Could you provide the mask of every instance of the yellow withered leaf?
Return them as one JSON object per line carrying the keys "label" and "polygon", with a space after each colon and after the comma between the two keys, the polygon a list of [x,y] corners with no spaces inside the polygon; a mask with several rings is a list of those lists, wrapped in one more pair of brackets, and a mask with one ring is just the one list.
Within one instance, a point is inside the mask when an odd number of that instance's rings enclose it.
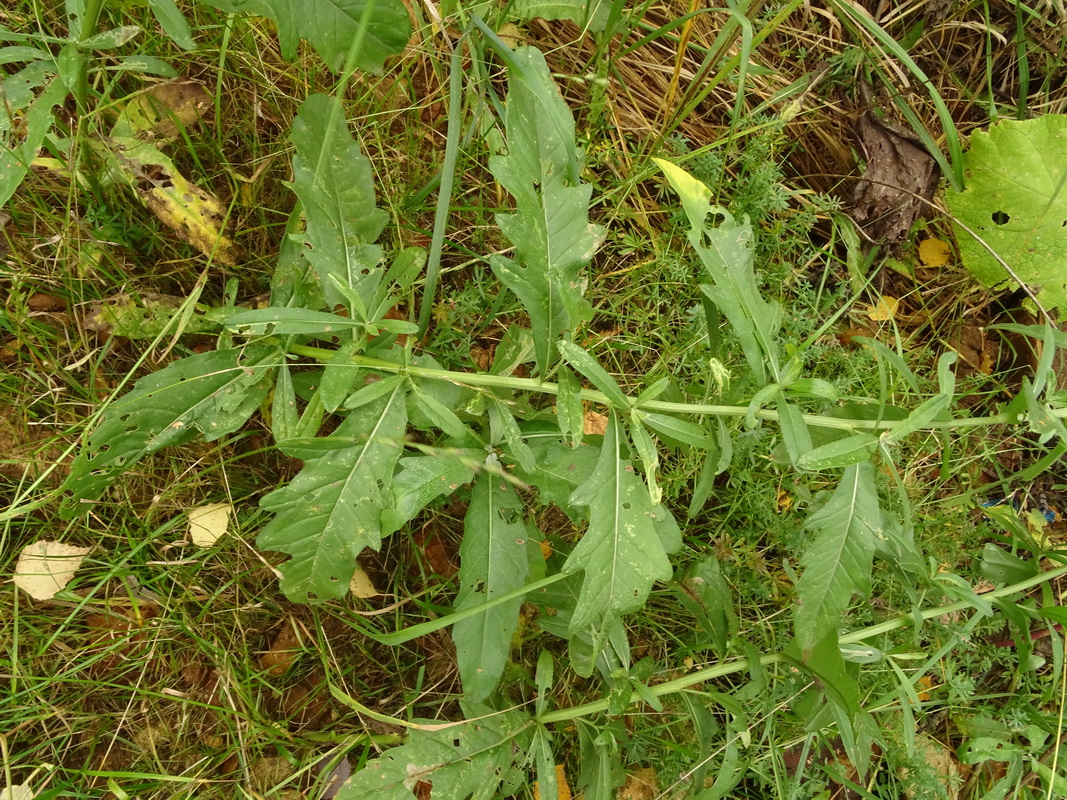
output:
{"label": "yellow withered leaf", "polygon": [[119,138],[128,137],[173,141],[177,139],[182,131],[192,128],[211,107],[211,97],[204,86],[191,80],[181,78],[159,84],[131,98],[126,104],[112,129],[111,136]]}
{"label": "yellow withered leaf", "polygon": [[195,545],[202,548],[211,547],[227,532],[232,512],[232,506],[226,503],[214,503],[190,509],[188,520],[190,538]]}
{"label": "yellow withered leaf", "polygon": [[133,139],[112,139],[111,145],[121,177],[134,186],[145,205],[166,225],[199,251],[216,262],[233,266],[240,256],[240,249],[225,232],[226,206],[217,198],[183,177],[170,159],[151,144]]}
{"label": "yellow withered leaf", "polygon": [[899,300],[893,296],[884,295],[879,299],[878,303],[870,307],[868,314],[869,318],[874,321],[889,321],[895,318],[899,305]]}
{"label": "yellow withered leaf", "polygon": [[951,258],[951,248],[948,243],[936,238],[927,238],[919,243],[918,252],[920,260],[924,266],[931,267],[939,267],[947,265]]}

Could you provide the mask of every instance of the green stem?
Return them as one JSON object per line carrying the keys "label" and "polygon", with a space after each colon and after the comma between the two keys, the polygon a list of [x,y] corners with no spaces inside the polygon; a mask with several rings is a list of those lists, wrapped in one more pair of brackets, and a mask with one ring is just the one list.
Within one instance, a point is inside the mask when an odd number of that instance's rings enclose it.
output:
{"label": "green stem", "polygon": [[[352,365],[388,372],[422,378],[446,381],[465,386],[526,391],[555,395],[559,393],[559,385],[537,379],[476,373],[456,372],[401,364],[363,356],[353,356]],[[631,397],[630,406],[647,411],[721,417],[745,417],[749,412],[748,406],[736,406],[658,401],[647,401],[639,404]],[[801,416],[808,426],[842,430],[851,432],[864,431],[880,432],[889,431],[907,422],[907,420],[854,420],[806,414]],[[929,422],[922,430],[956,430],[1017,423],[1017,414],[1002,413],[983,417],[972,417]],[[311,346],[295,345],[290,348],[291,353],[316,359],[324,363],[333,358],[335,351]],[[610,407],[611,403],[603,393],[595,390],[584,389],[580,392],[582,399]],[[770,408],[756,411],[755,417],[761,420],[778,421],[779,414]],[[1067,418],[1067,409],[1051,409],[1050,414],[1060,418]]]}
{"label": "green stem", "polygon": [[[84,116],[87,110],[86,106],[88,94],[88,53],[77,50],[77,64],[76,73],[72,89],[80,116]],[[81,22],[80,29],[77,33],[77,43],[83,43],[96,34],[100,16],[105,0],[87,0]]]}
{"label": "green stem", "polygon": [[[704,682],[748,670],[750,666],[749,658],[739,658],[686,675],[681,678],[647,688],[655,696],[660,697],[685,690]],[[909,627],[916,623],[916,615],[909,613],[876,625],[841,636],[838,642],[842,644],[855,644],[892,631]],[[566,721],[606,711],[610,702],[606,699],[596,701],[549,712],[538,718],[538,723],[545,724]],[[1017,594],[1040,584],[1050,582],[1063,575],[1067,575],[1067,565],[982,595],[983,599],[994,600]],[[924,622],[930,619],[972,608],[973,604],[967,600],[925,610],[918,615],[919,621]],[[766,667],[782,662],[785,658],[779,653],[765,655],[759,659],[759,665]],[[635,691],[630,698],[630,704],[642,702],[641,696]]]}

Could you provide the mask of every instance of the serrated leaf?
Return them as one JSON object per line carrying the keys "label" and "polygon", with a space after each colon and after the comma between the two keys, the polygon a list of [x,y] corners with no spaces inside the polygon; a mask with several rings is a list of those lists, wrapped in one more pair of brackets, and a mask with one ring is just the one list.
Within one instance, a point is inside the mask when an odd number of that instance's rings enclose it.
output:
{"label": "serrated leaf", "polygon": [[98,427],[90,434],[87,445],[77,457],[61,490],[69,492],[61,514],[68,518],[88,509],[81,501],[94,500],[124,472],[144,457],[167,446],[188,442],[201,435],[209,442],[237,430],[259,406],[271,386],[274,368],[284,359],[281,351],[272,346],[260,345],[247,348],[209,352],[182,359],[138,381],[133,390],[114,402],[105,412]]}
{"label": "serrated leaf", "polygon": [[488,407],[490,422],[491,439],[493,444],[507,443],[508,452],[518,463],[519,468],[525,471],[531,471],[534,467],[534,457],[530,448],[526,443],[520,428],[507,404],[494,398]]}
{"label": "serrated leaf", "polygon": [[858,594],[865,597],[869,594],[873,555],[881,519],[873,465],[869,461],[847,467],[839,485],[826,504],[811,515],[805,526],[816,535],[800,560],[803,572],[797,586],[797,602],[795,610],[795,625],[798,642],[803,652],[808,653],[830,630],[836,630],[853,595]]}
{"label": "serrated leaf", "polygon": [[[4,98],[8,113],[0,113],[0,208],[5,205],[27,174],[31,163],[42,145],[54,122],[53,109],[64,101],[68,94],[66,86],[59,80],[54,78],[54,65],[42,61],[34,63],[0,83],[0,97]],[[20,127],[13,126],[12,115],[26,107]],[[34,99],[30,89],[45,86]]]}
{"label": "serrated leaf", "polygon": [[583,570],[582,588],[570,627],[571,634],[603,621],[605,617],[624,614],[642,608],[655,581],[670,579],[672,572],[667,554],[680,547],[680,535],[674,519],[664,507],[653,504],[648,489],[622,454],[623,444],[617,419],[612,413],[595,470],[572,495],[571,504],[589,508],[589,527],[564,564],[563,573]]}
{"label": "serrated leaf", "polygon": [[354,65],[364,71],[378,75],[382,74],[385,59],[402,52],[412,34],[407,8],[399,0],[318,0],[200,0],[206,4],[233,13],[246,12],[274,19],[283,56],[290,61],[296,56],[298,40],[308,41],[335,74],[341,71],[353,43],[359,41],[360,47],[354,52]]}
{"label": "serrated leaf", "polygon": [[[739,340],[748,363],[761,385],[768,382],[767,369],[769,365],[772,379],[778,380],[778,351],[776,339],[781,324],[782,310],[778,304],[762,298],[755,278],[753,232],[747,216],[737,221],[725,208],[711,205],[711,189],[678,167],[660,159],[653,159],[662,170],[681,200],[690,224],[688,238],[714,283],[701,285],[701,290],[726,316]],[[713,226],[708,223],[709,215],[719,223]]]}
{"label": "serrated leaf", "polygon": [[80,51],[85,52],[95,50],[113,49],[122,46],[138,36],[141,32],[141,27],[134,25],[130,25],[99,32],[85,40],[77,42],[75,47]]}
{"label": "serrated leaf", "polygon": [[[1037,287],[1037,297],[1047,309],[1067,309],[1067,281],[1064,277],[1063,253],[1067,251],[1067,115],[1047,114],[1026,121],[1006,120],[971,135],[970,149],[962,158],[968,186],[963,192],[946,191],[945,201],[950,211],[998,254],[1024,283]],[[1001,265],[973,236],[957,226],[957,239],[963,264],[986,286],[995,287],[1014,282]]]}
{"label": "serrated leaf", "polygon": [[629,408],[631,404],[630,400],[606,370],[588,353],[582,348],[572,342],[561,341],[556,344],[560,352],[569,364],[588,379],[620,410]]}
{"label": "serrated leaf", "polygon": [[516,473],[523,481],[537,488],[542,502],[554,504],[563,511],[574,521],[585,520],[585,515],[571,504],[571,498],[574,492],[593,472],[599,458],[599,451],[593,447],[582,445],[572,447],[557,439],[535,439],[529,444],[535,459],[534,469],[529,471],[519,468]]}
{"label": "serrated leaf", "polygon": [[360,351],[365,345],[361,340],[351,339],[342,342],[330,360],[325,366],[319,386],[319,397],[325,410],[329,413],[334,413],[345,401],[361,375],[360,367],[352,363],[352,356]]}
{"label": "serrated leaf", "polygon": [[713,448],[715,444],[708,432],[697,424],[669,415],[637,410],[637,413],[642,421],[658,433],[670,439],[705,450]]}
{"label": "serrated leaf", "polygon": [[381,250],[375,243],[388,220],[388,213],[376,207],[371,165],[347,129],[343,109],[334,97],[313,94],[299,109],[291,134],[296,150],[293,160],[293,189],[303,205],[307,218],[306,244],[308,248],[304,254],[318,276],[329,305],[344,304],[345,299],[330,279],[331,275],[363,297],[364,307],[370,306],[381,278]]}
{"label": "serrated leaf", "polygon": [[[485,472],[476,480],[464,524],[464,534],[460,550],[459,592],[454,607],[456,611],[477,606],[522,587],[529,572],[530,547],[539,547],[539,535],[524,520],[524,503],[509,483],[497,474]],[[464,693],[469,702],[482,702],[494,691],[507,663],[512,637],[517,627],[523,598],[518,597],[511,601],[455,623],[452,634]],[[499,469],[495,456],[489,455],[492,465]]]}
{"label": "serrated leaf", "polygon": [[[502,779],[512,768],[518,759],[525,759],[532,733],[530,717],[517,711],[508,711],[442,730],[411,730],[408,742],[370,761],[344,784],[336,796],[336,800],[414,800],[417,784],[432,786],[432,800],[488,800],[495,797]],[[440,721],[418,721],[427,727],[440,728]]]}
{"label": "serrated leaf", "polygon": [[801,454],[797,461],[797,467],[807,470],[817,470],[838,468],[869,460],[879,441],[877,436],[867,433],[859,433],[831,441]]}
{"label": "serrated leaf", "polygon": [[287,485],[266,495],[259,503],[263,509],[276,515],[257,537],[260,549],[282,551],[293,557],[280,567],[282,575],[281,587],[286,596],[297,602],[316,602],[345,596],[357,557],[364,548],[379,549],[382,535],[381,514],[393,500],[389,487],[400,454],[406,423],[405,393],[399,385],[391,395],[353,411],[336,430],[336,437],[359,437],[353,444],[306,459],[303,470]]}
{"label": "serrated leaf", "polygon": [[382,515],[383,535],[394,532],[416,516],[420,511],[437,497],[449,495],[461,486],[467,484],[473,479],[484,456],[484,451],[466,449],[442,450],[434,454],[406,457],[399,461],[400,469],[392,483],[393,502]]}
{"label": "serrated leaf", "polygon": [[571,370],[565,367],[561,367],[557,374],[558,386],[556,412],[561,432],[571,445],[576,447],[581,443],[584,433],[584,413],[581,395],[581,386],[578,380]]}
{"label": "serrated leaf", "polygon": [[509,91],[506,109],[507,154],[490,158],[489,170],[515,199],[516,213],[496,215],[497,224],[515,247],[515,260],[494,256],[489,263],[501,281],[518,296],[529,315],[533,331],[536,362],[543,376],[556,358],[554,344],[592,314],[584,295],[585,281],[581,273],[604,238],[603,229],[587,222],[592,187],[581,183],[582,155],[575,146],[574,121],[556,86],[540,51],[528,46],[517,51],[509,75]]}
{"label": "serrated leaf", "polygon": [[272,307],[238,312],[226,320],[226,326],[237,333],[261,335],[269,333],[281,335],[326,333],[331,337],[364,327],[362,322],[330,313],[301,308]]}

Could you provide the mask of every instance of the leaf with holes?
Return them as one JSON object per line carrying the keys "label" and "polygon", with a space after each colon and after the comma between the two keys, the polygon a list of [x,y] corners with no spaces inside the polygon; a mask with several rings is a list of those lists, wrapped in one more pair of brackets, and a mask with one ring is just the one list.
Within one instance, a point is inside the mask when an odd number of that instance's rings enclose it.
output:
{"label": "leaf with holes", "polygon": [[62,490],[69,492],[61,513],[66,519],[89,509],[83,502],[95,500],[122,473],[144,457],[167,446],[186,443],[201,435],[211,441],[237,430],[260,405],[273,382],[273,373],[284,357],[279,349],[270,345],[254,345],[244,349],[214,351],[185,358],[137,382],[133,390],[114,402],[105,412],[99,426],[91,433],[87,445],[76,459]]}
{"label": "leaf with holes", "polygon": [[382,517],[383,536],[397,531],[436,498],[449,495],[472,480],[484,458],[484,452],[470,449],[448,449],[427,455],[418,455],[401,458],[398,464],[400,468],[392,482],[393,500],[383,512]]}
{"label": "leaf with holes", "polygon": [[558,91],[540,51],[527,46],[514,53],[515,64],[509,71],[509,91],[506,109],[507,155],[491,157],[488,168],[515,199],[516,214],[497,214],[496,223],[515,246],[515,260],[494,256],[489,263],[501,281],[519,298],[530,317],[537,365],[544,376],[557,356],[553,346],[559,337],[569,337],[573,328],[592,314],[584,295],[585,281],[581,273],[603,240],[603,229],[587,221],[592,187],[581,183],[582,155],[576,147],[573,117]]}
{"label": "leaf with holes", "polygon": [[353,65],[366,72],[381,75],[385,59],[402,52],[412,33],[407,7],[399,0],[200,0],[205,4],[232,13],[246,12],[275,20],[282,56],[291,61],[296,55],[298,42],[302,38],[312,45],[333,72],[340,73],[351,50],[353,57]]}
{"label": "leaf with holes", "polygon": [[346,298],[331,279],[331,275],[362,298],[365,310],[370,307],[382,276],[382,252],[375,242],[386,225],[388,213],[376,207],[371,165],[347,129],[343,110],[336,98],[313,94],[299,109],[291,135],[296,150],[293,160],[293,189],[304,208],[307,218],[307,232],[301,237],[305,247],[304,254],[318,276],[329,305],[345,304]]}
{"label": "leaf with holes", "polygon": [[283,593],[296,602],[316,602],[340,598],[347,592],[357,557],[364,548],[379,549],[382,535],[381,518],[383,510],[393,501],[390,485],[401,452],[406,423],[406,397],[399,383],[391,394],[353,411],[336,430],[335,437],[353,439],[352,443],[337,449],[294,449],[282,443],[282,451],[305,460],[304,468],[289,484],[266,495],[260,502],[262,508],[277,515],[261,532],[256,542],[261,549],[281,551],[293,557],[281,567]]}
{"label": "leaf with holes", "polygon": [[882,516],[875,484],[874,466],[869,460],[846,468],[840,484],[826,504],[814,512],[807,521],[806,527],[815,533],[815,538],[801,558],[802,574],[797,586],[798,601],[795,610],[795,625],[798,643],[806,655],[829,632],[836,629],[854,593],[865,597],[869,593],[873,555],[880,531]]}
{"label": "leaf with holes", "polygon": [[419,797],[430,797],[434,800],[488,800],[497,796],[502,783],[514,790],[514,765],[525,758],[532,736],[533,725],[529,717],[517,711],[496,712],[477,720],[457,725],[446,725],[434,720],[416,721],[406,745],[388,750],[379,757],[370,761],[344,784],[336,796],[336,800],[412,800]]}
{"label": "leaf with holes", "polygon": [[635,611],[643,606],[655,581],[670,579],[672,571],[667,555],[681,546],[680,532],[673,517],[663,506],[653,504],[647,487],[622,454],[623,443],[616,415],[612,413],[597,464],[592,474],[572,495],[571,504],[589,508],[590,522],[587,530],[564,564],[563,573],[584,570],[581,592],[570,626],[571,634],[600,623],[607,617]]}
{"label": "leaf with holes", "polygon": [[[493,471],[483,473],[475,484],[465,520],[463,538],[460,550],[460,588],[455,604],[456,611],[478,606],[522,587],[526,580],[533,547],[539,549],[537,531],[524,521],[524,503],[507,480],[495,473],[500,468],[494,455],[488,457]],[[522,597],[455,623],[452,634],[465,696],[469,702],[481,702],[493,692],[507,663],[512,637],[517,627]]]}
{"label": "leaf with holes", "polygon": [[[971,137],[971,147],[964,157],[967,186],[963,192],[947,191],[945,199],[950,211],[968,228],[990,246],[1023,282],[1036,288],[1039,300],[1049,309],[1067,310],[1067,271],[1064,267],[1064,254],[1067,250],[1067,115],[1048,114],[1026,121],[1004,120],[984,131],[976,131]],[[972,234],[957,226],[957,238],[963,263],[985,286],[995,287],[1015,283],[998,261]]]}

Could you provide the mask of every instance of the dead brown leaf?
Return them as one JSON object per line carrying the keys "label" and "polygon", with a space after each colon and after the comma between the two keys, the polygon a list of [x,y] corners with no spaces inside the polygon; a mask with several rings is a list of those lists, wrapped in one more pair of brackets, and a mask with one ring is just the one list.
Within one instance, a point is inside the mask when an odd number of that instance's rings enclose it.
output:
{"label": "dead brown leaf", "polygon": [[100,680],[114,681],[122,674],[124,664],[135,662],[145,657],[151,645],[151,639],[154,629],[150,624],[160,611],[159,606],[142,604],[124,613],[114,610],[90,614],[86,618],[89,643],[88,652],[101,652],[100,657],[91,660],[90,672],[94,678]]}
{"label": "dead brown leaf", "polygon": [[271,642],[268,650],[259,655],[259,668],[271,675],[282,675],[293,665],[302,652],[301,639],[294,619],[286,618]]}
{"label": "dead brown leaf", "polygon": [[44,293],[35,293],[27,299],[27,306],[31,311],[40,312],[54,312],[65,311],[67,307],[67,301],[63,298]]}
{"label": "dead brown leaf", "polygon": [[869,111],[860,116],[855,126],[854,135],[866,161],[866,169],[855,187],[850,214],[870,241],[900,242],[904,240],[914,222],[927,212],[928,206],[923,200],[930,201],[937,184],[936,162],[925,149],[907,130],[882,122]]}
{"label": "dead brown leaf", "polygon": [[427,524],[414,533],[412,538],[426,564],[432,573],[449,579],[458,572],[457,558],[454,547],[449,545],[433,525]]}
{"label": "dead brown leaf", "polygon": [[658,780],[654,769],[646,767],[627,774],[624,784],[618,790],[616,796],[617,800],[652,800],[659,795]]}
{"label": "dead brown leaf", "polygon": [[589,435],[602,435],[606,434],[609,419],[607,416],[591,410],[586,410],[583,416],[583,426],[584,434]]}

